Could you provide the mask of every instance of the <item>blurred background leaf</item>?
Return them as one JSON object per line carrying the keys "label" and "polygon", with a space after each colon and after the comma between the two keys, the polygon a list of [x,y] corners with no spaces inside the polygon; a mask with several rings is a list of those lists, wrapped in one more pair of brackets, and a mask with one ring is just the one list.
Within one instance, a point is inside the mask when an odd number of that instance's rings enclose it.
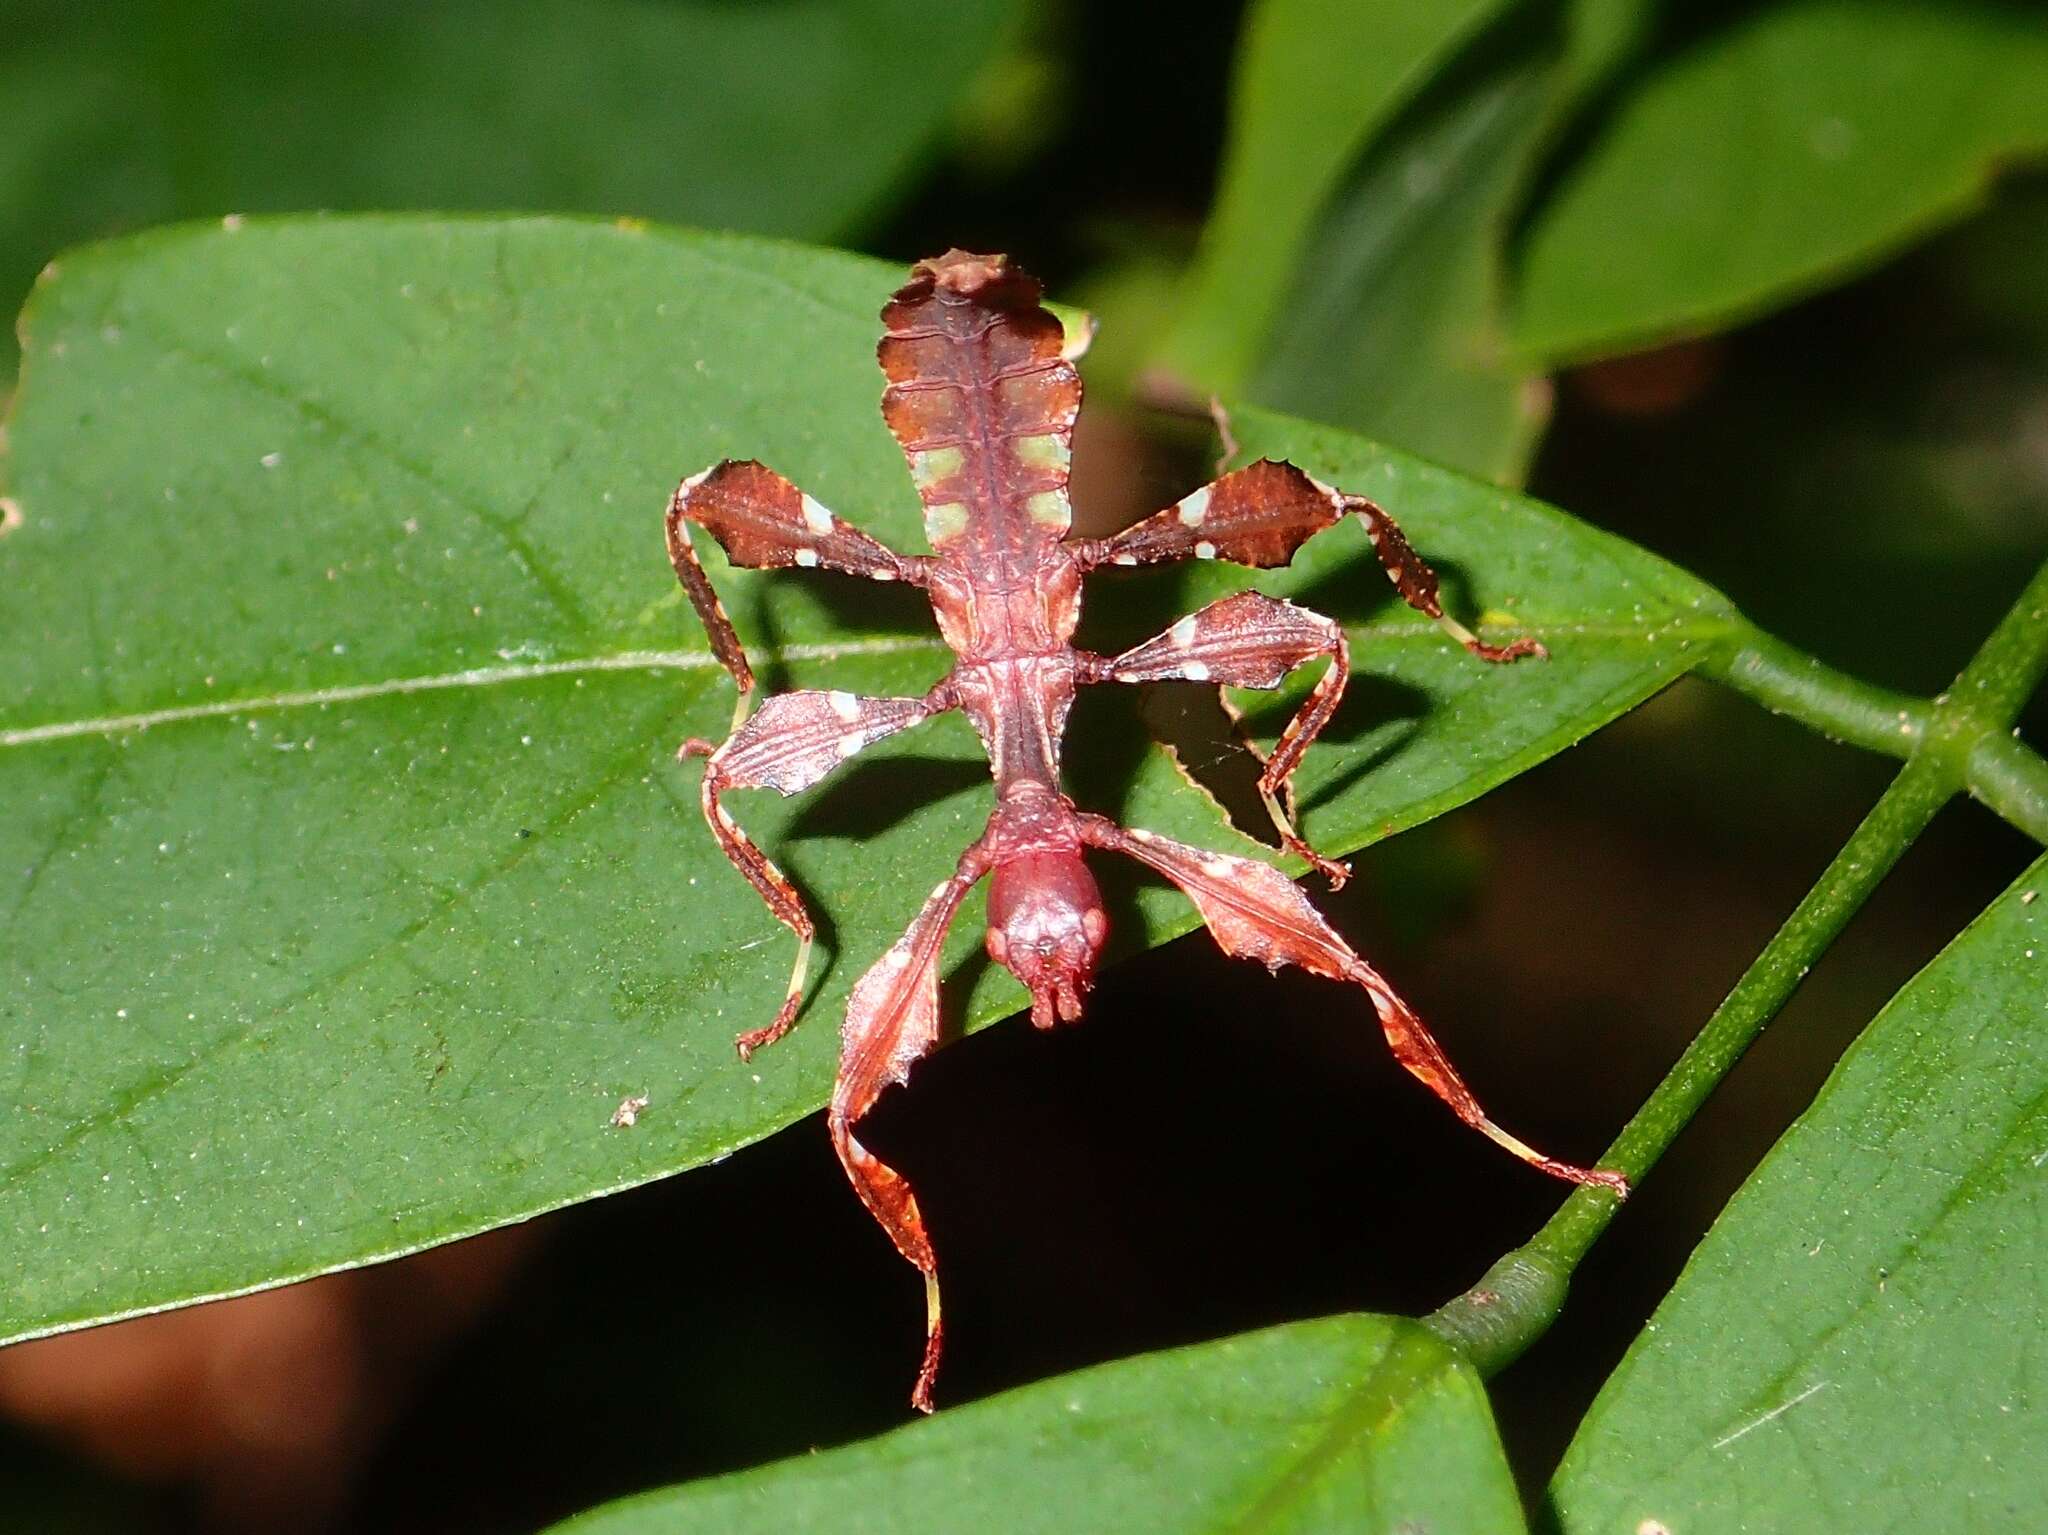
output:
{"label": "blurred background leaf", "polygon": [[1514,331],[1518,349],[1551,363],[1629,350],[1741,321],[1864,268],[1981,204],[1992,173],[2015,158],[2048,150],[2048,28],[2037,6],[2003,0],[1783,0],[1769,5],[1670,9],[1643,62],[1584,125],[1533,214],[1518,268]]}
{"label": "blurred background leaf", "polygon": [[1230,132],[1215,198],[1161,362],[1209,391],[1239,393],[1268,331],[1280,318],[1286,275],[1298,265],[1318,214],[1354,160],[1462,41],[1504,8],[1504,0],[1466,0],[1438,6],[1418,6],[1397,0],[1266,0],[1248,10],[1231,83]]}
{"label": "blurred background leaf", "polygon": [[1730,1203],[1586,1417],[1552,1489],[1560,1528],[1572,1535],[1627,1535],[1648,1523],[1715,1528],[1741,1521],[1820,1532],[1859,1531],[1887,1521],[1940,1530],[2027,1522],[2040,1492],[2041,1407],[2030,1392],[2048,1336],[2039,1234],[2048,1206],[2040,1171],[2048,1149],[2048,915],[2037,899],[2048,876],[2047,859],[2037,863],[1886,1008],[1843,1058],[1816,1099]]}
{"label": "blurred background leaf", "polygon": [[[0,0],[0,306],[12,311],[42,261],[77,240],[173,219],[240,212],[401,208],[610,212],[819,240],[865,233],[933,152],[950,119],[1017,30],[1016,0],[952,0],[937,9],[908,0],[595,0],[571,6],[536,0],[115,0],[87,7],[60,0]],[[12,349],[0,357],[0,380],[13,372]]]}
{"label": "blurred background leaf", "polygon": [[1573,107],[1625,56],[1645,22],[1643,0],[1581,0],[1577,5],[1327,6],[1312,0],[1265,0],[1249,12],[1222,181],[1175,325],[1160,347],[1159,366],[1173,387],[1241,395],[1277,409],[1350,427],[1484,477],[1518,484],[1548,416],[1549,394],[1538,372],[1508,355],[1504,264],[1508,234],[1537,162]]}
{"label": "blurred background leaf", "polygon": [[1036,1384],[841,1450],[643,1496],[559,1525],[560,1535],[655,1535],[660,1532],[890,1531],[982,1525],[1020,1534],[1101,1528],[1106,1516],[1128,1535],[1222,1528],[1301,1532],[1347,1529],[1509,1535],[1526,1528],[1476,1373],[1411,1321],[1359,1315],[1308,1323],[1117,1363]]}

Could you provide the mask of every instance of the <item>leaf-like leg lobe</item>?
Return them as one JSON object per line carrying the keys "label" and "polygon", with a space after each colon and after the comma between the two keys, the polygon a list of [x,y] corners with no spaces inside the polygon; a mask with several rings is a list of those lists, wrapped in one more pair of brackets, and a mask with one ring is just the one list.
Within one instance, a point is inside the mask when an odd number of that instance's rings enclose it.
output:
{"label": "leaf-like leg lobe", "polygon": [[1374,552],[1402,600],[1428,617],[1476,657],[1495,662],[1548,654],[1534,638],[1519,638],[1503,646],[1487,645],[1442,609],[1436,572],[1417,554],[1392,516],[1374,503],[1323,484],[1288,462],[1264,459],[1221,477],[1108,539],[1082,541],[1075,546],[1084,567],[1143,565],[1190,559],[1216,559],[1263,569],[1287,565],[1302,543],[1351,514],[1364,522]]}
{"label": "leaf-like leg lobe", "polygon": [[734,628],[695,551],[690,532],[692,522],[710,531],[734,565],[747,568],[823,567],[882,581],[924,582],[924,561],[900,555],[837,517],[782,476],[756,462],[727,460],[684,480],[671,497],[665,521],[666,544],[673,568],[710,638],[714,654],[734,678],[743,695],[741,717],[753,685],[752,673]]}
{"label": "leaf-like leg lobe", "polygon": [[1626,1195],[1628,1185],[1622,1174],[1607,1169],[1585,1169],[1544,1156],[1493,1123],[1419,1018],[1377,972],[1356,955],[1290,881],[1266,863],[1189,847],[1142,830],[1128,831],[1101,817],[1082,816],[1080,831],[1085,843],[1127,855],[1161,873],[1189,895],[1218,944],[1229,955],[1257,960],[1274,969],[1293,963],[1319,976],[1358,984],[1370,995],[1395,1058],[1467,1123],[1527,1163],[1566,1181],[1604,1186]]}
{"label": "leaf-like leg lobe", "polygon": [[1336,711],[1349,678],[1348,648],[1340,625],[1322,615],[1251,591],[1224,598],[1176,622],[1161,634],[1095,667],[1091,681],[1137,682],[1178,679],[1260,689],[1277,689],[1291,670],[1324,655],[1333,663],[1283,732],[1272,756],[1265,760],[1259,784],[1260,794],[1284,846],[1340,888],[1350,875],[1349,865],[1322,857],[1301,836],[1282,799],[1306,751]]}
{"label": "leaf-like leg lobe", "polygon": [[766,787],[788,796],[811,786],[863,747],[953,706],[951,696],[943,685],[921,699],[863,697],[844,692],[800,691],[773,696],[720,747],[710,750],[703,741],[685,742],[684,755],[709,754],[701,791],[704,816],[729,859],[751,883],[775,917],[793,930],[800,944],[783,1005],[768,1026],[740,1035],[736,1045],[742,1058],[782,1037],[793,1025],[801,1003],[815,926],[791,881],[744,833],[724,806],[723,795],[732,789]]}
{"label": "leaf-like leg lobe", "polygon": [[932,1411],[931,1391],[941,1357],[942,1331],[935,1257],[915,1198],[904,1176],[875,1157],[852,1132],[888,1085],[904,1082],[913,1063],[934,1047],[938,1032],[938,966],[946,932],[962,900],[991,864],[980,842],[962,857],[954,875],[935,888],[906,932],[865,974],[852,991],[842,1034],[842,1059],[828,1113],[830,1136],[854,1189],[904,1257],[925,1275],[927,1300],[927,1343],[911,1400],[919,1411]]}

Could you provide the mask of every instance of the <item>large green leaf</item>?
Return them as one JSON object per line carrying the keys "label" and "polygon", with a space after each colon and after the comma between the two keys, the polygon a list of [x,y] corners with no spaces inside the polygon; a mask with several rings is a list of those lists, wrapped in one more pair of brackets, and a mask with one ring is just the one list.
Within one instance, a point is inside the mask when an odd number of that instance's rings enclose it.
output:
{"label": "large green leaf", "polygon": [[1232,81],[1229,138],[1218,191],[1180,310],[1181,318],[1164,343],[1162,362],[1205,388],[1238,392],[1255,365],[1322,206],[1375,133],[1419,91],[1446,55],[1503,8],[1503,0],[1461,0],[1423,7],[1401,0],[1262,0],[1249,10]]}
{"label": "large green leaf", "polygon": [[2048,148],[2048,28],[2037,6],[1958,0],[1789,0],[1739,9],[1735,19],[1692,38],[1651,68],[1617,104],[1534,217],[1521,266],[1515,335],[1526,352],[1552,362],[1630,349],[1740,320],[1863,268],[1977,204],[1998,162]]}
{"label": "large green leaf", "polygon": [[1356,1315],[1300,1324],[1116,1363],[1023,1388],[853,1446],[626,1500],[559,1526],[564,1535],[655,1535],[659,1532],[998,1530],[1016,1532],[1096,1530],[1173,1535],[1192,1530],[1509,1535],[1525,1527],[1477,1373],[1413,1322]]}
{"label": "large green leaf", "polygon": [[1558,94],[1559,45],[1551,29],[1532,17],[1517,16],[1403,116],[1334,188],[1308,241],[1246,392],[1278,409],[1358,429],[1478,475],[1510,483],[1519,481],[1548,412],[1548,386],[1510,357],[1504,334],[1501,265],[1508,217]]}
{"label": "large green leaf", "polygon": [[1570,7],[1327,5],[1318,0],[1269,0],[1254,12],[1233,96],[1233,124],[1222,184],[1177,326],[1161,347],[1160,365],[1183,382],[1360,431],[1489,479],[1518,482],[1548,412],[1548,389],[1530,366],[1512,356],[1506,333],[1504,257],[1508,228],[1536,159],[1569,108],[1635,40],[1644,0],[1583,0]]}
{"label": "large green leaf", "polygon": [[0,0],[0,304],[10,310],[40,264],[64,244],[173,217],[322,208],[559,208],[638,215],[812,238],[845,234],[870,222],[928,147],[972,77],[1007,33],[1014,0],[956,0],[937,8],[911,0],[594,0],[379,0]]}
{"label": "large green leaf", "polygon": [[2048,1460],[2038,1379],[2048,1359],[2048,1276],[2040,1234],[2048,1221],[2048,1005],[2048,908],[2034,899],[2048,881],[2044,858],[1897,996],[1846,1055],[1814,1102],[1731,1203],[1587,1416],[1554,1484],[1562,1528],[1574,1535],[1751,1528],[1814,1531],[2017,1529],[2036,1521]]}
{"label": "large green leaf", "polygon": [[[34,294],[7,471],[21,521],[0,540],[0,805],[0,1230],[0,1340],[30,1335],[394,1255],[705,1162],[817,1108],[829,1090],[844,994],[976,832],[991,800],[977,742],[956,717],[894,741],[795,804],[747,795],[737,814],[809,890],[825,925],[820,981],[796,1035],[743,1067],[730,1037],[773,1013],[791,943],[713,847],[673,743],[724,728],[732,702],[661,554],[659,514],[677,477],[724,455],[759,455],[872,532],[917,548],[916,498],[876,411],[875,312],[897,275],[874,262],[774,243],[563,220],[329,219],[176,229],[67,256]],[[1307,831],[1341,852],[1456,806],[1586,734],[1679,674],[1740,623],[1715,594],[1647,555],[1537,505],[1332,431],[1241,410],[1239,435],[1390,506],[1442,569],[1459,612],[1545,636],[1551,662],[1484,667],[1392,601],[1354,526],[1331,533],[1262,585],[1311,598],[1348,623],[1360,672],[1356,695],[1303,779]],[[830,577],[717,572],[773,687],[798,682],[892,693],[923,690],[947,665],[915,593]],[[1083,802],[1214,847],[1238,841],[1112,696],[1079,709],[1069,761]],[[1085,639],[1113,644],[1244,575],[1205,565],[1181,592],[1160,572],[1101,577]],[[1008,974],[975,963],[978,905],[953,935],[954,1004],[976,1026],[1018,1005]],[[1112,888],[1119,944],[1157,943],[1192,925],[1177,895]],[[636,1129],[608,1129],[612,1107],[633,1092],[652,1099]]]}

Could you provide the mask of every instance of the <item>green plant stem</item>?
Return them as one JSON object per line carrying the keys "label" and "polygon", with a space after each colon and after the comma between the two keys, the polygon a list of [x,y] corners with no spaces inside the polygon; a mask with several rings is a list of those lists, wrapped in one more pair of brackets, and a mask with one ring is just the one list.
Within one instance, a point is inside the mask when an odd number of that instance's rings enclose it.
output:
{"label": "green plant stem", "polygon": [[1775,713],[1795,719],[1829,738],[1898,759],[1908,758],[1926,734],[1934,709],[1927,701],[1874,686],[1840,672],[1759,629],[1749,628],[1738,645],[1702,666],[1701,673],[1758,702]]}
{"label": "green plant stem", "polygon": [[[1836,741],[1902,760],[1912,757],[1927,740],[1938,716],[1953,722],[1997,715],[2009,721],[2011,711],[1974,709],[1958,713],[1965,684],[1962,678],[1944,699],[1931,702],[1868,684],[1838,671],[1753,627],[1733,647],[1700,668],[1702,674]],[[1963,763],[1959,787],[2038,842],[2048,847],[2048,762],[2012,736],[1972,732],[1974,745]],[[2000,688],[2018,687],[2022,703],[2040,674],[2005,656],[2000,626],[1971,666],[1990,665]],[[2038,575],[2007,617],[2014,624],[2038,623],[2048,599]],[[1992,673],[1979,673],[1971,692],[1994,684]]]}
{"label": "green plant stem", "polygon": [[2010,735],[1980,738],[1969,755],[1967,784],[1971,794],[1988,808],[2048,848],[2048,762]]}
{"label": "green plant stem", "polygon": [[[1914,737],[1905,767],[1601,1160],[1637,1182],[1655,1163],[1942,806],[1966,786],[2020,824],[2048,822],[2048,769],[2008,733],[2012,721],[2048,668],[2048,566],[2044,564],[1947,693],[1930,705],[1916,705],[1836,675],[1765,636],[1734,653],[1723,679],[1772,705],[1859,744],[1876,745],[1888,714],[1893,732]],[[1609,1191],[1585,1186],[1575,1191],[1530,1241],[1497,1261],[1477,1284],[1430,1315],[1426,1324],[1491,1375],[1511,1363],[1544,1333],[1563,1305],[1571,1273],[1615,1216],[1621,1201]]]}

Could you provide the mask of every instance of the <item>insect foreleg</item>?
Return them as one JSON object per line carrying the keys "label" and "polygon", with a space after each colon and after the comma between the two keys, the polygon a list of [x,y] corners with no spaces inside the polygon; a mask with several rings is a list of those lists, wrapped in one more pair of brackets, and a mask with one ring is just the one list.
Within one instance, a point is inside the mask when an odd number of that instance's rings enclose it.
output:
{"label": "insect foreleg", "polygon": [[723,794],[734,789],[767,787],[787,796],[813,785],[842,762],[875,741],[954,706],[951,690],[944,683],[921,699],[860,697],[846,692],[803,691],[774,695],[719,748],[697,739],[685,743],[679,756],[709,756],[701,790],[704,814],[727,857],[753,885],[773,915],[796,933],[800,943],[786,998],[775,1019],[766,1027],[741,1035],[736,1043],[743,1060],[755,1049],[781,1038],[793,1025],[801,1000],[815,928],[792,882],[746,836],[723,805]]}
{"label": "insect foreleg", "polygon": [[665,525],[668,552],[679,580],[708,632],[714,653],[742,692],[733,728],[746,718],[754,679],[735,630],[697,556],[689,531],[692,522],[710,530],[734,565],[746,568],[827,568],[882,581],[902,581],[923,585],[926,562],[899,554],[834,515],[784,477],[756,462],[727,460],[683,481],[670,500]]}
{"label": "insect foreleg", "polygon": [[1161,634],[1088,670],[1090,681],[1139,682],[1176,679],[1269,690],[1278,688],[1292,670],[1322,656],[1333,662],[1281,735],[1260,776],[1259,792],[1284,846],[1340,887],[1350,875],[1348,865],[1322,857],[1302,839],[1282,798],[1307,749],[1336,711],[1349,677],[1348,648],[1340,625],[1322,615],[1251,591],[1219,600],[1175,623]]}
{"label": "insect foreleg", "polygon": [[1128,831],[1099,816],[1080,817],[1080,835],[1087,844],[1126,854],[1164,875],[1189,895],[1220,947],[1229,955],[1257,960],[1272,968],[1291,963],[1322,977],[1354,983],[1369,993],[1395,1058],[1470,1125],[1522,1160],[1550,1174],[1575,1183],[1603,1185],[1625,1195],[1628,1183],[1620,1173],[1604,1169],[1585,1169],[1544,1156],[1492,1122],[1421,1021],[1377,972],[1356,955],[1280,871],[1258,861],[1199,850],[1144,831]]}
{"label": "insect foreleg", "polygon": [[827,1116],[833,1144],[857,1193],[904,1257],[924,1274],[927,1303],[927,1343],[911,1399],[917,1410],[928,1412],[942,1348],[942,1324],[935,1256],[914,1196],[904,1176],[875,1157],[852,1132],[888,1085],[904,1082],[913,1063],[933,1047],[938,1033],[938,967],[946,931],[963,898],[991,865],[980,842],[964,853],[953,876],[936,887],[906,932],[865,974],[851,993],[844,1025],[841,1065]]}
{"label": "insect foreleg", "polygon": [[1287,462],[1261,460],[1222,477],[1108,539],[1081,541],[1076,550],[1085,567],[1150,564],[1191,559],[1214,559],[1261,568],[1285,566],[1307,539],[1353,514],[1363,522],[1378,560],[1403,600],[1430,618],[1469,652],[1490,662],[1546,653],[1537,641],[1524,637],[1504,646],[1489,646],[1442,609],[1436,573],[1416,553],[1395,521],[1373,502],[1328,487]]}

